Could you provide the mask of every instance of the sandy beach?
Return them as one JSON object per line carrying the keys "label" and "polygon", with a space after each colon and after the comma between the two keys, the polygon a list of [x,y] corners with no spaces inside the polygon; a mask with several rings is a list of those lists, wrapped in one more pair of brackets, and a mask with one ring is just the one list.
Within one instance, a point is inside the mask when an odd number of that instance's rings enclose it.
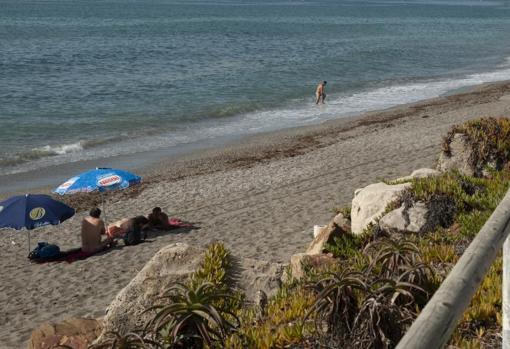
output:
{"label": "sandy beach", "polygon": [[[145,183],[138,188],[108,195],[106,208],[109,221],[147,213],[155,206],[160,206],[173,217],[177,217],[194,224],[196,228],[149,235],[149,242],[129,247],[121,246],[105,253],[72,263],[31,264],[27,259],[27,235],[23,232],[1,229],[0,251],[0,348],[23,348],[33,328],[46,321],[57,321],[69,317],[100,317],[114,297],[161,247],[174,242],[185,242],[195,245],[204,245],[215,240],[222,240],[236,255],[274,261],[287,262],[292,254],[302,251],[310,241],[314,224],[325,224],[331,217],[335,208],[349,205],[354,189],[377,181],[406,175],[415,169],[434,166],[442,137],[452,125],[471,119],[486,116],[510,116],[510,81],[480,86],[466,92],[348,118],[334,120],[318,125],[259,135],[221,148],[204,150],[170,159],[162,159],[158,166],[142,171]],[[62,225],[45,227],[32,232],[33,241],[46,241],[58,244],[63,250],[80,246],[79,226],[86,209],[94,199],[79,197],[65,199],[81,211]]]}

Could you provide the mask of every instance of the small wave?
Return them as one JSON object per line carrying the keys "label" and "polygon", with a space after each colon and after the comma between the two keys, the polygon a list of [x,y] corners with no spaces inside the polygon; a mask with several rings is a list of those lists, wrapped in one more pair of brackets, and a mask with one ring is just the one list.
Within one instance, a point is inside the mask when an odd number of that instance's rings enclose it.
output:
{"label": "small wave", "polygon": [[78,141],[80,142],[69,144],[60,145],[52,146],[48,145],[41,147],[32,149],[31,152],[36,156],[44,156],[61,155],[73,152],[78,152],[84,149],[83,145],[84,141]]}
{"label": "small wave", "polygon": [[120,139],[120,137],[113,137],[105,139],[85,140],[80,140],[77,142],[68,144],[52,145],[47,145],[39,147],[3,158],[0,158],[0,166],[11,167],[38,160],[43,158],[82,152],[83,151],[107,143],[114,142]]}

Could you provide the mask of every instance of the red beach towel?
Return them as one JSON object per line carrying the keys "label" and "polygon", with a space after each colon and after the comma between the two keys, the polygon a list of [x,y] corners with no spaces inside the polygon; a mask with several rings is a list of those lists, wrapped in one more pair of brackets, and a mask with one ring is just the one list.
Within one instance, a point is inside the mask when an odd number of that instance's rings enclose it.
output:
{"label": "red beach towel", "polygon": [[169,218],[169,225],[173,228],[177,229],[178,228],[187,227],[191,227],[194,225],[187,223],[186,223],[181,220],[177,218]]}
{"label": "red beach towel", "polygon": [[74,249],[62,252],[60,255],[50,259],[35,259],[30,261],[38,264],[51,263],[55,262],[58,263],[63,262],[72,263],[79,260],[83,260],[100,252],[107,251],[105,250],[99,251],[95,253],[85,252],[82,251],[80,247],[76,249]]}

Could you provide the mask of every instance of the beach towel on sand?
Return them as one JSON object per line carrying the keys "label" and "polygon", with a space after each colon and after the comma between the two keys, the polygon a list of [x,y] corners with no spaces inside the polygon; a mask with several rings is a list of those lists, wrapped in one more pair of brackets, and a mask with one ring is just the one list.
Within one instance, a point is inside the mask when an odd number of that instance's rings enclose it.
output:
{"label": "beach towel on sand", "polygon": [[181,220],[177,218],[169,218],[169,224],[171,227],[172,228],[176,228],[174,229],[185,227],[191,227],[194,225],[187,223],[186,223]]}
{"label": "beach towel on sand", "polygon": [[92,253],[88,252],[83,252],[80,247],[75,249],[68,250],[66,251],[62,251],[57,255],[50,258],[37,258],[31,259],[32,262],[40,264],[54,262],[63,262],[72,263],[79,260],[83,260],[96,254],[110,249],[110,248],[100,251]]}

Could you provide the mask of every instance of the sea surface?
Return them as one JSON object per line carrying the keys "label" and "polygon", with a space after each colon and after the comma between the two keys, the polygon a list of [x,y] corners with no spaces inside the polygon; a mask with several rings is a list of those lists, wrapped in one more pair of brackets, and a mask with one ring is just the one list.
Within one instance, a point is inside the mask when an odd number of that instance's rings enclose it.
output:
{"label": "sea surface", "polygon": [[[182,147],[199,142],[224,139],[290,127],[318,123],[325,120],[437,96],[452,90],[485,82],[510,79],[510,7],[508,2],[488,1],[374,1],[312,0],[297,1],[259,0],[184,1],[142,0],[0,0],[0,174],[11,174],[80,160]],[[320,80],[327,80],[327,104],[316,107],[313,98],[315,87]]]}

